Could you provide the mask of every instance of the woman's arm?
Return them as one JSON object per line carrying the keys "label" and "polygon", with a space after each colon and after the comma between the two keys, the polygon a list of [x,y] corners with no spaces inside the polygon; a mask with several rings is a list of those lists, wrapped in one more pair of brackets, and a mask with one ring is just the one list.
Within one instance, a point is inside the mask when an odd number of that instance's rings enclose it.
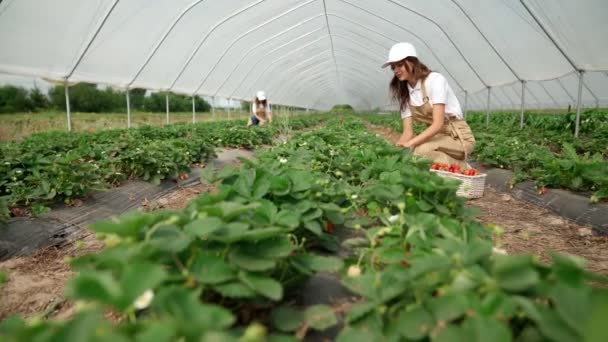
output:
{"label": "woman's arm", "polygon": [[254,115],[260,122],[261,123],[265,123],[266,121],[266,119],[262,116],[258,115],[258,112],[255,112]]}
{"label": "woman's arm", "polygon": [[413,120],[411,116],[404,119],[403,120],[403,132],[399,140],[396,145],[399,146],[403,146],[414,137],[413,124]]}
{"label": "woman's arm", "polygon": [[406,147],[415,147],[423,143],[431,138],[441,131],[443,127],[444,123],[445,108],[445,104],[434,104],[433,107],[433,121],[431,125],[425,129],[422,133],[408,141],[402,146]]}

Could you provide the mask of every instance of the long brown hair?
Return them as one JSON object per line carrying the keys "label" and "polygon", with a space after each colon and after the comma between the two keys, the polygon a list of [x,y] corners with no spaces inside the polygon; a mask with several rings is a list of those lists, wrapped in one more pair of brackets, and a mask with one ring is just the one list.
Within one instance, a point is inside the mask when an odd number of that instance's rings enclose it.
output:
{"label": "long brown hair", "polygon": [[[407,81],[400,81],[395,75],[390,83],[389,90],[390,88],[391,99],[399,104],[400,111],[403,111],[409,103],[410,97],[409,91],[407,85]],[[405,63],[405,67],[409,74],[413,75],[416,82],[420,80],[424,81],[428,75],[432,72],[426,65],[422,63],[415,57],[408,57],[399,63]],[[411,68],[405,61],[412,62]]]}
{"label": "long brown hair", "polygon": [[267,106],[267,99],[263,100],[264,101],[260,101],[257,97],[257,95],[254,99],[256,109],[258,108],[261,103],[265,109]]}
{"label": "long brown hair", "polygon": [[[261,101],[256,97],[254,98],[255,108],[256,114],[263,117],[264,118],[266,118],[267,100],[268,99]],[[265,110],[261,111],[258,110],[261,103],[262,105]]]}

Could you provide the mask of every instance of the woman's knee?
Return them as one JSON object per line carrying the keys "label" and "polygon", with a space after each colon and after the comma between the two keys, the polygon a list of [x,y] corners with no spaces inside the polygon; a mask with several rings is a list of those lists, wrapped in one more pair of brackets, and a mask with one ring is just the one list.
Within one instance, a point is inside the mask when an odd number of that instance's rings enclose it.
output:
{"label": "woman's knee", "polygon": [[427,144],[422,144],[415,147],[413,151],[413,154],[416,155],[425,155],[436,150],[436,146],[426,143]]}

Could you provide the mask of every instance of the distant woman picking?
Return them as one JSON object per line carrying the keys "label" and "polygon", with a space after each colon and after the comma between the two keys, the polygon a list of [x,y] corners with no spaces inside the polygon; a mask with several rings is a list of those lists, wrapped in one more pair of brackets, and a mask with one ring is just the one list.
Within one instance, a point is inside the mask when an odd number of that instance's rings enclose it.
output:
{"label": "distant woman picking", "polygon": [[[398,102],[403,122],[403,132],[396,145],[412,149],[413,153],[431,160],[436,163],[442,163],[458,165],[464,168],[469,168],[466,160],[474,148],[475,140],[471,130],[467,123],[463,119],[463,115],[459,102],[445,77],[439,73],[432,71],[417,58],[417,54],[413,44],[402,42],[394,45],[390,50],[388,59],[382,67],[391,66],[394,76],[390,84],[390,91],[393,99]],[[414,134],[413,121],[422,122],[428,126],[418,135]]]}
{"label": "distant woman picking", "polygon": [[263,125],[268,122],[268,123],[272,123],[272,114],[270,105],[263,91],[258,91],[255,98],[252,102],[252,113],[248,121],[247,127],[252,126]]}

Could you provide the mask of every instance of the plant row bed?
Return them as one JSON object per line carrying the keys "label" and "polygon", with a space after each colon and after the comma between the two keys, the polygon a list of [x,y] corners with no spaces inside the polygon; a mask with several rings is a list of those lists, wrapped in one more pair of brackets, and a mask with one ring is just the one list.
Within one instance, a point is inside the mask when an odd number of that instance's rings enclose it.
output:
{"label": "plant row bed", "polygon": [[[519,129],[519,114],[509,113],[491,114],[490,128],[485,126],[485,115],[477,114],[468,115],[467,120],[472,128],[476,138],[476,144],[473,158],[484,166],[508,169],[514,171],[513,184],[526,180],[534,180],[539,188],[565,188],[576,192],[589,193],[591,203],[608,200],[608,126],[608,112],[594,110],[583,113],[580,138],[575,138],[571,132],[573,114],[527,115],[524,130]],[[365,119],[372,123],[392,128],[396,132],[402,132],[400,119],[396,117],[383,117],[375,115],[365,115]]]}
{"label": "plant row bed", "polygon": [[[107,248],[98,254],[86,255],[71,262],[79,273],[67,286],[67,296],[77,302],[77,315],[66,321],[8,319],[0,324],[0,336],[10,341],[151,341],[294,341],[305,336],[307,329],[324,330],[337,324],[336,313],[328,306],[293,307],[291,298],[303,281],[319,272],[337,272],[347,288],[361,298],[347,314],[337,341],[512,341],[573,341],[601,339],[608,300],[607,291],[590,287],[588,280],[605,280],[587,272],[579,259],[555,254],[552,265],[544,265],[530,255],[509,256],[493,246],[492,237],[499,244],[500,228],[482,226],[455,193],[458,183],[429,173],[429,163],[406,154],[367,131],[359,119],[334,117],[324,128],[299,134],[285,144],[259,152],[255,161],[243,161],[242,166],[203,172],[200,180],[218,185],[217,193],[202,195],[183,210],[148,213],[133,212],[116,219],[95,224],[91,227],[106,242]],[[341,241],[333,233],[336,228],[353,230],[359,237]],[[345,260],[327,255],[342,245],[353,253]],[[102,315],[109,308],[123,317],[119,324],[111,324]]]}
{"label": "plant row bed", "polygon": [[[215,156],[214,147],[252,148],[270,144],[279,131],[281,123],[267,127],[247,128],[243,120],[193,124],[172,125],[164,128],[146,126],[136,129],[107,130],[96,133],[53,132],[36,134],[19,143],[0,144],[0,218],[5,218],[27,209],[32,211],[34,215],[46,212],[51,204],[63,201],[68,204],[75,198],[84,196],[92,191],[115,186],[130,179],[142,179],[157,184],[170,177],[176,178],[189,171],[192,164],[203,163]],[[318,123],[322,116],[297,116],[289,119],[288,125],[293,129],[301,129]]]}

